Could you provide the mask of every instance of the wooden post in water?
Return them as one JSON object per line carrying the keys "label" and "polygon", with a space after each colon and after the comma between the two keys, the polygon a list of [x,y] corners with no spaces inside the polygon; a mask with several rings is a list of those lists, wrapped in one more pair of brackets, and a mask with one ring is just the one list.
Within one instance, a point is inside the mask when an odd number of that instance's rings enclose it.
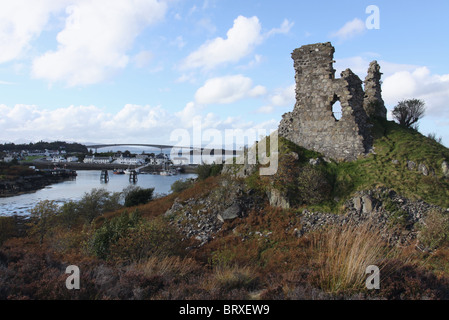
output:
{"label": "wooden post in water", "polygon": [[109,181],[108,170],[102,170],[101,172],[100,181],[104,181],[106,183]]}
{"label": "wooden post in water", "polygon": [[129,177],[129,181],[134,183],[137,182],[138,178],[137,180],[137,172],[135,170],[131,170],[130,173]]}

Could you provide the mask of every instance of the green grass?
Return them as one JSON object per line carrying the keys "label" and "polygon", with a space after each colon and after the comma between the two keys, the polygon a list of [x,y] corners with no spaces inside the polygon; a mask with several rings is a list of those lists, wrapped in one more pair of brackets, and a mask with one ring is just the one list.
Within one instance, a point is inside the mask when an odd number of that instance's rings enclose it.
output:
{"label": "green grass", "polygon": [[[449,207],[449,183],[442,175],[441,166],[442,162],[449,159],[449,149],[424,136],[415,130],[405,128],[393,122],[383,121],[374,124],[373,133],[375,138],[374,147],[375,153],[353,162],[333,163],[327,165],[327,171],[335,177],[334,194],[340,198],[346,198],[355,191],[381,186],[393,189],[397,192],[412,199],[421,199],[428,202],[445,207]],[[421,163],[425,164],[431,173],[427,177],[418,171],[417,166]],[[412,161],[416,163],[416,168],[410,171],[407,166],[407,161]],[[399,164],[394,164],[392,160],[397,160]]]}
{"label": "green grass", "polygon": [[[399,125],[392,121],[376,120],[372,128],[372,132],[374,139],[374,153],[350,162],[323,162],[315,167],[320,171],[324,172],[333,185],[331,200],[312,206],[316,210],[338,212],[343,204],[354,192],[379,187],[384,187],[392,189],[398,193],[413,200],[422,200],[445,208],[449,207],[449,180],[443,177],[441,167],[442,161],[449,161],[449,149],[416,131]],[[309,159],[320,157],[319,153],[307,150],[279,136],[279,161],[289,153],[294,152],[299,155],[296,165],[303,166],[308,164]],[[258,172],[246,179],[249,186],[257,190],[265,190],[271,186],[266,177],[259,177]],[[416,169],[420,163],[424,164],[429,170],[429,175],[425,176]],[[416,165],[415,169],[409,170],[407,166],[407,161],[413,161]],[[397,159],[397,164],[392,162]]]}

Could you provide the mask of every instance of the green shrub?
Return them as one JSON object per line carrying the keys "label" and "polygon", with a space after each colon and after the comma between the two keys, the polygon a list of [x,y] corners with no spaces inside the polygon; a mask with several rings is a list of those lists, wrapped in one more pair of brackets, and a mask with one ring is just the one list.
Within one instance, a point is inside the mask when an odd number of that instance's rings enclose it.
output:
{"label": "green shrub", "polygon": [[14,217],[4,216],[0,216],[0,245],[5,241],[10,238],[17,236],[17,230],[16,225],[14,219]]}
{"label": "green shrub", "polygon": [[153,199],[153,196],[154,188],[147,188],[135,187],[129,190],[130,189],[128,189],[125,194],[125,204],[124,202],[125,207],[130,207],[148,203],[149,202]]}
{"label": "green shrub", "polygon": [[109,193],[106,189],[101,188],[99,189],[94,189],[89,193],[85,193],[83,197],[77,204],[79,213],[84,219],[88,223],[90,223],[96,218],[107,212],[114,211],[121,208],[123,206],[120,204],[121,194],[120,192]]}
{"label": "green shrub", "polygon": [[96,230],[90,240],[89,245],[89,251],[98,257],[102,259],[107,259],[110,255],[110,247],[115,243],[122,237],[126,237],[128,232],[133,228],[134,228],[140,223],[141,219],[139,212],[137,211],[133,212],[130,216],[125,210],[121,215],[110,220],[106,220],[100,228]]}
{"label": "green shrub", "polygon": [[181,192],[189,188],[194,184],[194,180],[192,179],[189,179],[185,180],[178,180],[174,182],[171,186],[171,188],[172,192],[177,193]]}
{"label": "green shrub", "polygon": [[45,237],[51,236],[52,231],[56,225],[56,221],[59,211],[59,207],[55,201],[45,200],[39,202],[31,211],[31,213],[28,226],[29,226],[28,232],[30,236],[38,238],[39,242],[42,243]]}
{"label": "green shrub", "polygon": [[302,167],[298,175],[297,182],[298,196],[300,203],[311,205],[320,204],[321,202],[329,200],[331,198],[332,186],[329,180],[330,180],[324,172],[316,168],[309,165],[305,165],[307,166]]}
{"label": "green shrub", "polygon": [[167,223],[161,219],[143,220],[138,210],[130,214],[125,211],[121,215],[110,220],[106,220],[101,227],[96,230],[91,237],[88,246],[88,250],[100,259],[127,262],[139,262],[151,256],[167,256],[179,253],[183,250],[180,244],[181,239],[177,232]]}
{"label": "green shrub", "polygon": [[196,171],[199,180],[204,180],[211,176],[216,176],[220,174],[223,168],[223,164],[218,164],[215,163],[211,164],[202,164],[197,167]]}

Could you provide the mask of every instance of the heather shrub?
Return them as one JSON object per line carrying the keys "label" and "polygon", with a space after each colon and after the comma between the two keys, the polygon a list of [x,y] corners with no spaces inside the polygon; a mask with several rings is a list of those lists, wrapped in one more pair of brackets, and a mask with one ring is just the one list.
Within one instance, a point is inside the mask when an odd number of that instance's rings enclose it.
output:
{"label": "heather shrub", "polygon": [[429,210],[424,221],[424,224],[421,226],[418,238],[419,242],[426,247],[432,250],[442,246],[448,244],[449,238],[449,216],[437,210]]}
{"label": "heather shrub", "polygon": [[154,188],[150,188],[132,187],[133,188],[128,188],[124,190],[125,196],[124,194],[125,199],[124,203],[125,207],[129,207],[136,206],[150,202],[153,198],[153,196]]}
{"label": "heather shrub", "polygon": [[183,249],[180,236],[176,230],[163,220],[157,218],[149,220],[143,219],[138,210],[130,214],[125,211],[119,216],[105,221],[102,226],[95,230],[92,236],[88,242],[88,250],[93,254],[101,259],[119,262],[138,262],[151,256],[164,256],[182,253]]}
{"label": "heather shrub", "polygon": [[39,202],[31,211],[28,234],[32,237],[36,237],[41,244],[43,242],[44,238],[52,235],[52,231],[55,226],[56,222],[56,218],[59,212],[59,207],[55,201],[44,200]]}
{"label": "heather shrub", "polygon": [[332,186],[328,178],[324,172],[310,165],[307,165],[302,167],[298,174],[297,183],[298,197],[299,202],[301,203],[310,205],[319,204],[330,199],[331,194],[332,190]]}
{"label": "heather shrub", "polygon": [[178,193],[183,191],[189,188],[194,184],[194,180],[192,179],[189,179],[185,180],[178,180],[174,182],[171,186],[171,191],[175,193]]}
{"label": "heather shrub", "polygon": [[153,219],[151,220],[143,220],[127,232],[125,236],[121,236],[117,241],[111,244],[110,249],[110,256],[114,261],[133,262],[137,262],[145,260],[152,256],[162,257],[182,254],[184,250],[181,240],[181,237],[177,230],[161,219]]}
{"label": "heather shrub", "polygon": [[215,163],[211,164],[202,164],[197,167],[196,171],[199,180],[204,180],[212,176],[218,176],[221,172],[223,168],[223,164],[218,164]]}
{"label": "heather shrub", "polygon": [[112,193],[102,188],[97,189],[92,189],[90,193],[85,193],[81,200],[77,202],[78,212],[84,219],[88,223],[90,223],[96,218],[107,212],[116,210],[121,208],[122,206],[120,202],[121,196],[121,192],[116,192]]}

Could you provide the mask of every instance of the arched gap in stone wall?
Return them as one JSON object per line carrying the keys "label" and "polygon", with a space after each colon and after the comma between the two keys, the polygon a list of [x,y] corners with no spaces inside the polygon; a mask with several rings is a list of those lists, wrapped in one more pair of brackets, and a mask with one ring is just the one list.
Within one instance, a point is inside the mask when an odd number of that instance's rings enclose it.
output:
{"label": "arched gap in stone wall", "polygon": [[334,95],[334,98],[331,105],[332,114],[336,121],[338,121],[342,118],[343,112],[342,114],[342,109],[340,101],[338,96]]}

